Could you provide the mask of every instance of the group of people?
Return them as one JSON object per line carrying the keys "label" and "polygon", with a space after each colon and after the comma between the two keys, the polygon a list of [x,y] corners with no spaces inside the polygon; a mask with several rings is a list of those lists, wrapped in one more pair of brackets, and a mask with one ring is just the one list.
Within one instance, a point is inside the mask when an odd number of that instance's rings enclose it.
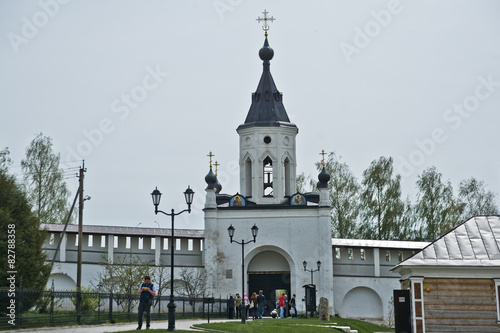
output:
{"label": "group of people", "polygon": [[228,301],[228,313],[229,319],[234,319],[234,311],[236,308],[236,319],[241,318],[242,314],[241,304],[243,299],[245,303],[244,314],[245,318],[251,316],[253,320],[258,319],[262,319],[265,310],[266,304],[266,299],[264,295],[262,290],[260,290],[258,295],[255,291],[249,300],[246,292],[243,298],[238,294],[233,298],[231,295]]}
{"label": "group of people", "polygon": [[282,293],[282,294],[277,302],[277,306],[280,310],[279,314],[280,318],[285,318],[289,316],[293,318],[297,318],[296,300],[296,296],[294,293],[290,300],[288,300],[288,296],[286,294]]}
{"label": "group of people", "polygon": [[[236,319],[241,318],[241,304],[243,299],[245,303],[244,312],[245,319],[251,316],[253,320],[258,319],[262,319],[266,308],[266,299],[261,289],[258,294],[255,291],[249,299],[245,292],[243,298],[237,293],[235,297],[231,296],[228,301],[228,315],[229,319],[233,319],[236,314]],[[287,296],[284,292],[276,303],[276,308],[270,312],[273,317],[285,318],[289,316],[293,318],[297,318],[296,299],[295,293],[289,301]],[[279,313],[275,310],[279,308]]]}

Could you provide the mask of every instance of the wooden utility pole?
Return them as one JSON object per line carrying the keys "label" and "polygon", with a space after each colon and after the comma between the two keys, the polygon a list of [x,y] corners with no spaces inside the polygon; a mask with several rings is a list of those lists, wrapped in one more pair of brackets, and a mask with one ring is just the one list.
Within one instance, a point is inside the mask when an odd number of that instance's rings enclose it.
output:
{"label": "wooden utility pole", "polygon": [[82,166],[79,171],[79,207],[78,230],[78,245],[77,268],[77,298],[78,302],[77,307],[77,318],[78,324],[81,324],[81,287],[82,265],[82,255],[83,233],[83,213],[84,199],[83,195],[84,189],[84,172],[86,172],[84,161],[82,161]]}

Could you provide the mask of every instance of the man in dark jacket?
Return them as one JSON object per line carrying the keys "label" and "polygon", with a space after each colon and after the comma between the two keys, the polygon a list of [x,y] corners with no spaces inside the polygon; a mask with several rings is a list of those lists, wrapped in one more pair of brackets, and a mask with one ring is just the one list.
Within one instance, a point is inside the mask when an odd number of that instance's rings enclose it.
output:
{"label": "man in dark jacket", "polygon": [[263,290],[259,290],[259,295],[258,293],[257,299],[258,315],[259,319],[262,319],[263,315],[264,315],[265,307],[266,300],[264,295],[263,294]]}
{"label": "man in dark jacket", "polygon": [[144,279],[145,281],[140,286],[138,293],[140,296],[138,314],[138,325],[137,329],[140,330],[142,327],[143,317],[144,311],[146,314],[146,328],[149,329],[150,325],[150,314],[151,306],[153,303],[153,297],[156,296],[156,290],[154,284],[151,283],[149,276],[145,276]]}

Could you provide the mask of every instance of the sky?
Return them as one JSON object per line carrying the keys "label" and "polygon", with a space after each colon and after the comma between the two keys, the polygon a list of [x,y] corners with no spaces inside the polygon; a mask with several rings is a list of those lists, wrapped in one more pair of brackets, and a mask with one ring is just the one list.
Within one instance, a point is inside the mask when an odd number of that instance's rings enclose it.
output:
{"label": "sky", "polygon": [[159,208],[165,211],[186,209],[183,193],[189,184],[195,192],[193,211],[176,217],[176,228],[203,229],[204,178],[209,169],[209,152],[214,152],[224,193],[235,194],[239,189],[239,139],[236,129],[245,119],[262,71],[258,52],[264,41],[263,25],[255,20],[266,10],[275,20],[270,24],[269,43],[274,50],[271,71],[290,119],[300,129],[297,138],[297,172],[317,177],[315,163],[321,160],[320,151],[334,151],[347,163],[358,180],[372,161],[384,156],[393,158],[395,171],[401,174],[403,195],[414,199],[417,176],[432,165],[457,189],[460,181],[472,177],[483,180],[489,190],[500,194],[500,162],[498,125],[500,121],[500,2],[455,0],[419,1],[334,1],[162,0],[60,0],[18,1],[0,0],[0,149],[9,148],[13,162],[10,171],[22,180],[20,164],[26,149],[37,133],[52,137],[54,151],[60,153],[68,187],[74,196],[78,187],[76,174],[85,159],[84,192],[92,198],[85,202],[84,224],[171,228],[168,216],[155,215],[150,193],[157,187],[163,194]]}

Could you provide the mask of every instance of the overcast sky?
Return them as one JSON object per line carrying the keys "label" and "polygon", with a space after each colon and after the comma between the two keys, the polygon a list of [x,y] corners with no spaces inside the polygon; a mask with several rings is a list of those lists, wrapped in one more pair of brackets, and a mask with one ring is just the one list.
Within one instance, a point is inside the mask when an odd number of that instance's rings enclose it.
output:
{"label": "overcast sky", "polygon": [[177,218],[176,228],[203,228],[204,181],[209,165],[208,153],[212,151],[220,164],[219,177],[224,192],[234,194],[239,190],[237,127],[244,121],[263,68],[257,53],[264,41],[263,31],[256,19],[266,9],[275,19],[269,31],[269,43],[275,52],[271,70],[291,121],[298,126],[297,147],[298,172],[317,175],[314,165],[322,149],[340,154],[359,180],[370,163],[381,156],[394,157],[396,170],[402,175],[403,194],[414,196],[416,176],[433,165],[457,188],[460,180],[472,177],[484,180],[490,190],[500,193],[500,42],[500,1],[250,1],[246,0],[140,1],[47,0],[33,1],[0,0],[0,150],[8,146],[14,163],[10,171],[21,177],[20,163],[30,142],[39,131],[53,139],[55,152],[60,152],[72,197],[78,187],[77,168],[85,158],[85,193],[93,198],[85,204],[84,224],[156,227],[171,227],[167,216],[155,216],[150,194],[156,185],[163,194],[160,210],[185,209],[183,192],[189,184],[196,192],[194,210]]}

